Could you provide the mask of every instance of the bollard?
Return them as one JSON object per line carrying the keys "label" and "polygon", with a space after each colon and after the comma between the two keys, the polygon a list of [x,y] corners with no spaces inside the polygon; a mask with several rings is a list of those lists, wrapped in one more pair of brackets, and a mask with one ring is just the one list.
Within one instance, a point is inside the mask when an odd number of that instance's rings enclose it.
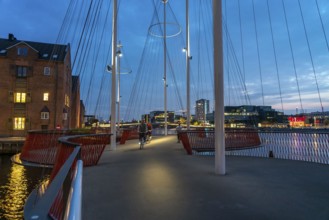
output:
{"label": "bollard", "polygon": [[270,151],[269,152],[269,158],[274,158],[274,155],[272,150]]}

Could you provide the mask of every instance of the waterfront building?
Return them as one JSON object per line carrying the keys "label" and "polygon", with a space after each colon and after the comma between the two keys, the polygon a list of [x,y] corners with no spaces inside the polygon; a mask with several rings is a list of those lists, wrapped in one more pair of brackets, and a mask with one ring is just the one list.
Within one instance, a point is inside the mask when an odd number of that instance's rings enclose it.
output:
{"label": "waterfront building", "polygon": [[196,101],[195,113],[195,117],[196,121],[201,122],[205,122],[206,120],[206,116],[209,112],[209,100],[203,99],[201,99]]}
{"label": "waterfront building", "polygon": [[283,113],[275,110],[270,106],[263,106],[245,105],[240,106],[225,106],[224,111],[225,118],[225,122],[226,126],[231,127],[242,127],[253,126],[251,127],[260,126],[258,127],[278,126],[282,127],[282,124],[287,124],[286,118]]}
{"label": "waterfront building", "polygon": [[[163,111],[152,111],[152,113],[151,111],[149,115],[151,122],[152,123],[163,123],[165,120],[165,112]],[[172,111],[167,111],[167,121],[171,123],[174,123],[175,117],[175,113]]]}
{"label": "waterfront building", "polygon": [[70,50],[70,45],[64,45],[17,40],[13,34],[9,34],[7,39],[0,38],[0,99],[2,100],[0,104],[0,134],[10,136],[25,136],[28,130],[67,129],[81,126],[80,111],[79,77],[72,77]]}

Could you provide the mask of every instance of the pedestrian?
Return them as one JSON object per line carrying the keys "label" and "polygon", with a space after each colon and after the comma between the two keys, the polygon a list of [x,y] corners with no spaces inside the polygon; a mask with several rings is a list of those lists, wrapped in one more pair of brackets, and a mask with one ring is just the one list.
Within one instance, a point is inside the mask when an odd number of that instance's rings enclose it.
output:
{"label": "pedestrian", "polygon": [[180,143],[180,132],[182,129],[181,124],[182,123],[178,122],[178,126],[176,127],[177,137],[177,143]]}

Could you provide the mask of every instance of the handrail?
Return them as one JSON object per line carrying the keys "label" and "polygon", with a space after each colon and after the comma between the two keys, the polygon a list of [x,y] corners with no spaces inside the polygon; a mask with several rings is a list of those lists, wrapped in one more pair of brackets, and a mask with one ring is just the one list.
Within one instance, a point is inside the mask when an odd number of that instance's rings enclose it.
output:
{"label": "handrail", "polygon": [[73,182],[71,186],[70,193],[68,200],[72,202],[68,202],[66,210],[67,210],[64,216],[64,220],[72,220],[81,219],[82,195],[82,183],[83,165],[83,161],[78,159],[77,164],[77,168],[74,176]]}
{"label": "handrail", "polygon": [[[34,189],[28,198],[24,208],[24,219],[29,219],[33,220],[38,219],[50,219],[48,215],[50,209],[57,195],[60,190],[65,179],[73,163],[80,151],[80,146],[77,146],[71,154],[47,188],[47,189],[41,197],[39,197],[39,193],[38,189]],[[38,200],[36,204],[35,203],[36,197]]]}
{"label": "handrail", "polygon": [[83,165],[87,166],[96,165],[105,147],[105,145],[109,143],[109,134],[88,134],[86,135],[63,136],[59,138],[58,137],[59,147],[54,166],[51,175],[49,183],[43,184],[33,191],[28,198],[24,208],[24,219],[81,219],[82,184]]}

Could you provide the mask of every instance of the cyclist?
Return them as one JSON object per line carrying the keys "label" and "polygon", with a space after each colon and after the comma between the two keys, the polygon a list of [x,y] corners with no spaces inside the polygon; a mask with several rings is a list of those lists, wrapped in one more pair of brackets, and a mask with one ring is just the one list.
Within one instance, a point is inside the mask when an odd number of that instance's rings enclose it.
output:
{"label": "cyclist", "polygon": [[142,120],[140,125],[139,126],[139,130],[138,128],[139,134],[139,139],[141,144],[145,142],[146,140],[147,125],[145,124],[145,120]]}

